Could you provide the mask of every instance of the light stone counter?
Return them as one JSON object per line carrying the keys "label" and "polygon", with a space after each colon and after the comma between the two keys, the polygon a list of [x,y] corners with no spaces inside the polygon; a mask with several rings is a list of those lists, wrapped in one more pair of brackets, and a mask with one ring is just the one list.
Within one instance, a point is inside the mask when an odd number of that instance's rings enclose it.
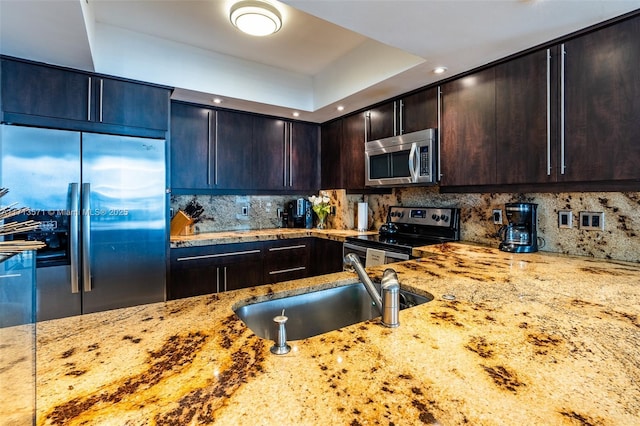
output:
{"label": "light stone counter", "polygon": [[[394,264],[402,286],[434,294],[434,301],[400,312],[401,327],[387,330],[374,320],[292,343],[293,351],[285,356],[270,355],[271,342],[255,337],[232,312],[233,306],[303,292],[307,287],[322,288],[355,282],[354,274],[347,272],[224,293],[38,323],[38,365],[37,424],[184,425],[188,424],[255,425],[471,424],[476,425],[640,425],[640,264],[540,254],[520,255],[461,244],[424,247],[423,259]],[[368,269],[379,280],[383,267]],[[455,294],[455,302],[442,299],[444,294]]]}
{"label": "light stone counter", "polygon": [[195,234],[186,236],[172,236],[170,240],[171,248],[186,247],[192,247],[208,245],[238,243],[309,237],[315,237],[333,240],[342,242],[347,236],[368,235],[374,235],[378,233],[373,231],[362,232],[351,230],[347,230],[327,229],[321,230],[314,228],[310,229],[300,228],[274,228],[272,229],[233,231],[225,231]]}

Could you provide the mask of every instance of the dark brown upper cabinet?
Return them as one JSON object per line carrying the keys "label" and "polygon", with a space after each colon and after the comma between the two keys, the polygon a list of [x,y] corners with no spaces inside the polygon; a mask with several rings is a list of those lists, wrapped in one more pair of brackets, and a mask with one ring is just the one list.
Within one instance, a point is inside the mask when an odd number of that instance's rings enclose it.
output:
{"label": "dark brown upper cabinet", "polygon": [[365,113],[357,113],[323,124],[321,132],[322,143],[321,152],[321,188],[341,188],[349,190],[362,190],[367,189],[364,184],[365,162],[364,154],[365,144]]}
{"label": "dark brown upper cabinet", "polygon": [[431,88],[413,93],[397,100],[388,102],[370,109],[366,112],[366,140],[370,141],[417,131],[429,128],[437,128],[437,88]]}
{"label": "dark brown upper cabinet", "polygon": [[266,191],[287,192],[302,190],[317,192],[319,181],[318,171],[319,157],[319,126],[308,123],[290,122],[269,117],[217,109],[173,101],[171,115],[171,188],[180,193],[212,190],[262,192]]}
{"label": "dark brown upper cabinet", "polygon": [[553,48],[534,52],[498,65],[495,70],[496,76],[496,114],[496,184],[519,184],[546,183],[555,181],[557,166],[556,156],[557,76],[557,49]]}
{"label": "dark brown upper cabinet", "polygon": [[560,102],[564,109],[564,118],[560,124],[560,139],[558,180],[564,182],[613,181],[640,179],[640,64],[640,15],[619,23],[570,40],[560,47],[564,52],[564,62],[561,66]]}
{"label": "dark brown upper cabinet", "polygon": [[2,72],[2,122],[83,131],[88,131],[156,137],[164,137],[169,123],[169,99],[171,92],[169,88],[113,78],[18,60],[2,58],[1,62]]}
{"label": "dark brown upper cabinet", "polygon": [[465,77],[449,82],[441,86],[442,117],[441,142],[441,186],[461,186],[488,185],[496,183],[496,149],[495,141],[496,135],[495,68],[492,67]]}

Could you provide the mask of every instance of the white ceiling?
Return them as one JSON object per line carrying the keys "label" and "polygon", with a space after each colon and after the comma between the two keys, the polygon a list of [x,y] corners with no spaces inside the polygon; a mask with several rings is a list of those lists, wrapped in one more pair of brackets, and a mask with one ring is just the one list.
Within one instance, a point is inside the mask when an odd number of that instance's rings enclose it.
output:
{"label": "white ceiling", "polygon": [[[244,35],[231,26],[227,16],[233,0],[0,0],[0,53],[48,63],[173,86],[177,88],[174,98],[211,104],[215,96],[223,99],[222,106],[288,117],[297,110],[301,119],[321,122],[465,71],[591,25],[640,8],[640,0],[295,0],[271,1],[283,14],[283,28],[273,36],[260,38]],[[431,72],[436,65],[448,66],[448,72],[440,77]],[[335,109],[339,104],[346,108],[341,113]]]}

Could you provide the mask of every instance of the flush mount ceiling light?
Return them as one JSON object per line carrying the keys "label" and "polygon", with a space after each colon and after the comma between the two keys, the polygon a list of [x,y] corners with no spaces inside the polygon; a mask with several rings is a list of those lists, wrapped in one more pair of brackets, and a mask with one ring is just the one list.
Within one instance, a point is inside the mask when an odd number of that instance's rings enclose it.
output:
{"label": "flush mount ceiling light", "polygon": [[280,13],[275,7],[268,3],[262,1],[252,0],[245,0],[234,4],[231,8],[230,13],[230,20],[233,25],[242,31],[250,35],[257,36],[265,36],[270,35],[276,32],[281,28],[282,20]]}

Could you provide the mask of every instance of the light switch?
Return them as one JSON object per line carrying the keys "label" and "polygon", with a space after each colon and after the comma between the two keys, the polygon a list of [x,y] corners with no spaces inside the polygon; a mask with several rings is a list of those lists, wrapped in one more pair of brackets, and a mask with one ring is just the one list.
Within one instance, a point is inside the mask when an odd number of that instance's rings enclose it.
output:
{"label": "light switch", "polygon": [[572,211],[564,210],[558,212],[558,227],[560,228],[571,229],[573,225],[572,223],[573,219],[573,216]]}

